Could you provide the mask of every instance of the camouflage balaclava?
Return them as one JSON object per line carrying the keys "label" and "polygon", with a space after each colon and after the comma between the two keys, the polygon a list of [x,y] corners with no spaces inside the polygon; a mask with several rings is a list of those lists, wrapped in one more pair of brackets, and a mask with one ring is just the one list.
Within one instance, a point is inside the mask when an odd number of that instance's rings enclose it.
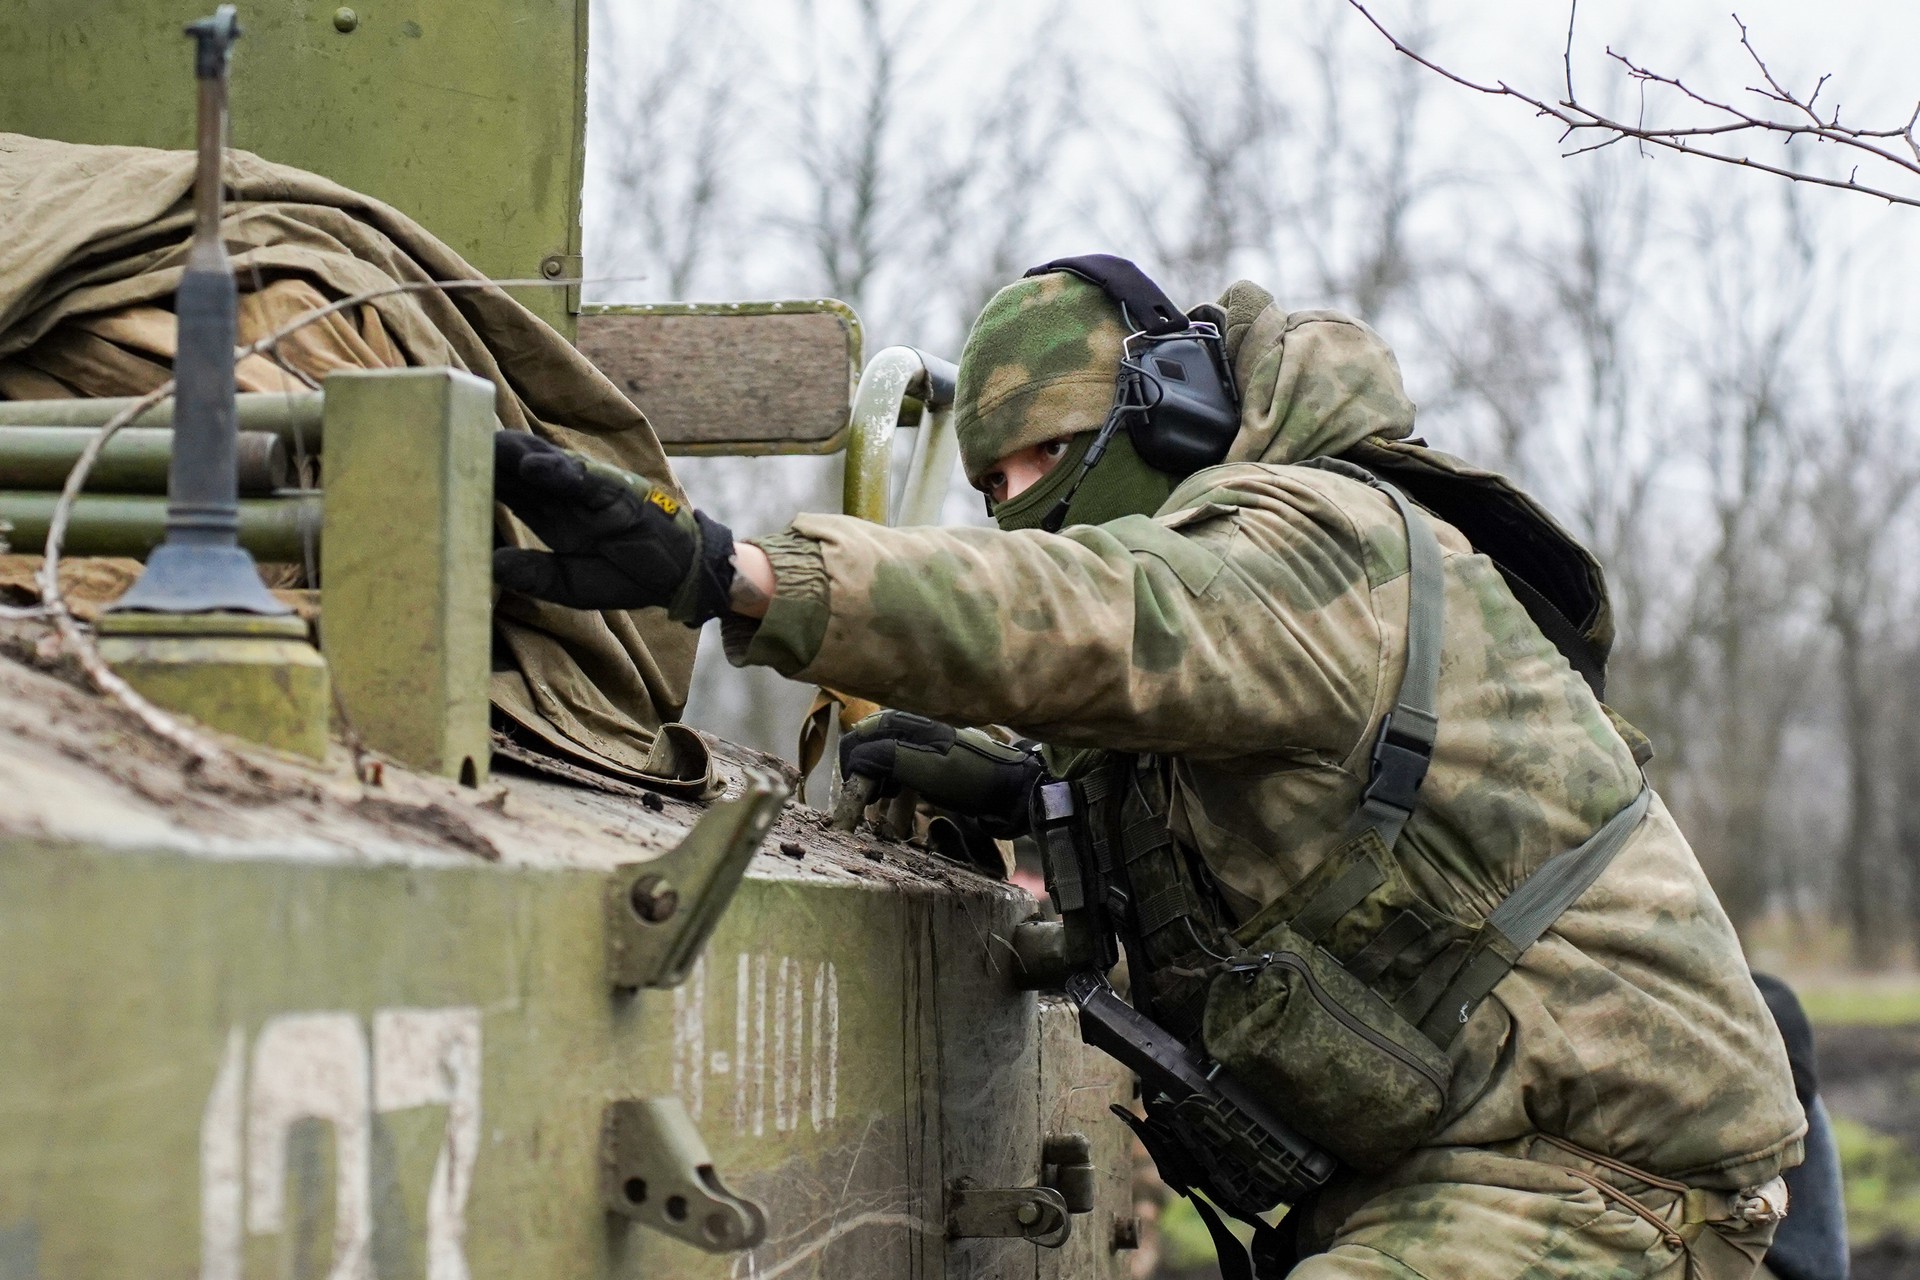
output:
{"label": "camouflage balaclava", "polygon": [[[976,486],[997,461],[1017,451],[1063,437],[1073,437],[1069,451],[1038,484],[994,508],[993,516],[1002,529],[1037,528],[1076,476],[1094,435],[1111,412],[1126,330],[1119,307],[1094,284],[1062,271],[1022,279],[1000,290],[977,318],[962,352],[957,381],[954,423],[966,476]],[[1066,515],[1069,524],[1093,524],[1158,509],[1178,480],[1143,463],[1123,430],[1079,488]]]}

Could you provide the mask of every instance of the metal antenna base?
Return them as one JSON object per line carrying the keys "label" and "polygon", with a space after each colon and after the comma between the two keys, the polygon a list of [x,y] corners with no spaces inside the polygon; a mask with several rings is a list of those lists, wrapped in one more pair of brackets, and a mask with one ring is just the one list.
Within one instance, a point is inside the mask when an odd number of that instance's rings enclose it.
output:
{"label": "metal antenna base", "polygon": [[152,551],[143,573],[130,590],[108,607],[107,612],[130,611],[172,613],[232,612],[274,616],[292,613],[291,607],[274,597],[260,580],[252,555],[242,547],[165,543]]}

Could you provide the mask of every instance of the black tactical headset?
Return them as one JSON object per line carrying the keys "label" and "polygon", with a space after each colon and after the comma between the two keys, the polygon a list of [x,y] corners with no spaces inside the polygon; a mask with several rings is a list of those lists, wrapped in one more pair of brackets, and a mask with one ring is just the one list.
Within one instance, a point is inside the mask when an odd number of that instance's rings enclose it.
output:
{"label": "black tactical headset", "polygon": [[1080,483],[1102,457],[1118,428],[1125,424],[1136,452],[1149,466],[1180,478],[1222,460],[1239,427],[1239,399],[1219,326],[1187,317],[1135,263],[1113,255],[1097,254],[1056,259],[1026,271],[1028,277],[1060,271],[1088,280],[1121,306],[1124,322],[1132,331],[1124,342],[1113,409],[1082,460],[1079,474],[1041,525],[1056,532]]}

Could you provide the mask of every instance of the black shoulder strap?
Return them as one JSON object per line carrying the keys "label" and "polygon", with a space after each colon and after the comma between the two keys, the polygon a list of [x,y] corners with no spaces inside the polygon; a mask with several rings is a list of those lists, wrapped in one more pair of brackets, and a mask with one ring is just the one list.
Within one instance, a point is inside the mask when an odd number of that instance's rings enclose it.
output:
{"label": "black shoulder strap", "polygon": [[1027,277],[1061,271],[1076,275],[1096,285],[1125,308],[1130,322],[1146,334],[1159,335],[1189,328],[1190,320],[1140,268],[1130,260],[1107,254],[1091,254],[1056,259],[1032,268],[1023,274]]}
{"label": "black shoulder strap", "polygon": [[1489,556],[1516,599],[1545,636],[1585,681],[1597,699],[1605,701],[1605,665],[1587,639],[1547,596],[1521,575]]}

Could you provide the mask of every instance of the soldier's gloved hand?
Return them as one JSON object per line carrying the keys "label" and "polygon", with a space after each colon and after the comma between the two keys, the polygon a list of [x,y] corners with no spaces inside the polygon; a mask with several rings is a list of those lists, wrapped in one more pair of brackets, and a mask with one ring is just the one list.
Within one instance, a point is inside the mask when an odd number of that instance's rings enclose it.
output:
{"label": "soldier's gloved hand", "polygon": [[1001,839],[1022,833],[1028,825],[1028,793],[1046,774],[1036,746],[1003,744],[980,729],[959,729],[907,712],[885,711],[859,721],[843,733],[839,747],[842,776],[860,775],[880,780],[882,795],[892,795],[905,785],[933,805],[975,818],[987,834]]}
{"label": "soldier's gloved hand", "polygon": [[594,610],[665,606],[673,619],[694,627],[726,612],[734,574],[732,532],[725,526],[697,512],[662,489],[607,464],[590,461],[524,431],[495,432],[495,496],[538,535],[552,552],[501,547],[493,552],[493,577],[498,586],[572,608]]}

